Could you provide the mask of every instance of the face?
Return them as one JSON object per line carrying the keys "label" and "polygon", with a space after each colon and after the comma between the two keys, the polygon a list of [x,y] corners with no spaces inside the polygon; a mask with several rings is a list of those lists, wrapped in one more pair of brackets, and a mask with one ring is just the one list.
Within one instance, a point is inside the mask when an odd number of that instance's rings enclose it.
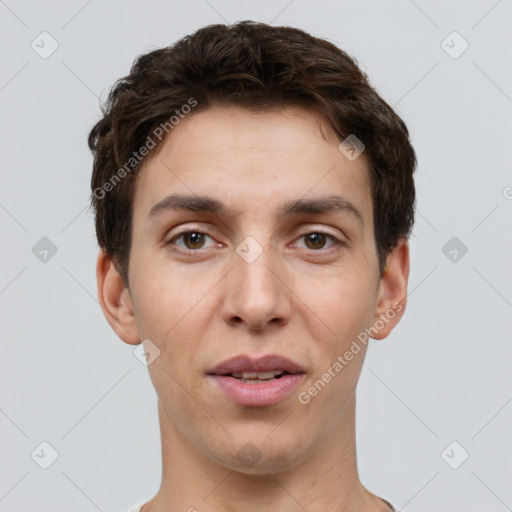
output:
{"label": "face", "polygon": [[[338,149],[339,140],[316,114],[297,106],[258,114],[234,107],[217,107],[182,119],[139,175],[135,194],[129,276],[130,290],[123,290],[116,270],[100,255],[97,269],[102,307],[113,328],[125,342],[134,344],[149,338],[160,354],[148,367],[167,424],[201,454],[238,471],[256,473],[293,467],[318,450],[347,419],[348,406],[352,404],[367,345],[358,341],[360,350],[349,359],[344,357],[358,337],[398,301],[402,306],[373,337],[384,338],[403,314],[408,270],[407,244],[404,240],[390,257],[384,277],[379,276],[374,234],[370,180],[363,156],[351,162]],[[239,355],[254,360],[270,355],[284,356],[297,365],[297,373],[262,383],[243,382],[237,378],[210,375],[219,363]],[[242,459],[243,449],[262,459],[250,468]],[[196,198],[187,208],[179,207],[180,195]],[[341,370],[332,367],[340,357],[345,361]],[[248,390],[248,386],[259,386],[260,391]]]}

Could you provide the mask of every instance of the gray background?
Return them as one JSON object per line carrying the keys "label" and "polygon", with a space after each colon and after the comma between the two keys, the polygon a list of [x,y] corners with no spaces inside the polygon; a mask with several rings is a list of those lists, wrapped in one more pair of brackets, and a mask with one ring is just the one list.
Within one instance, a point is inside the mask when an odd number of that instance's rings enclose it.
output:
{"label": "gray background", "polygon": [[[0,39],[3,59],[0,72],[1,144],[0,231],[0,298],[2,349],[0,361],[0,511],[123,511],[152,497],[160,485],[160,445],[155,394],[146,369],[133,354],[134,347],[121,343],[104,319],[96,297],[95,268],[97,249],[88,202],[92,159],[86,145],[87,133],[99,115],[98,97],[104,98],[114,81],[127,73],[136,55],[170,43],[206,24],[249,19],[299,27],[335,43],[356,58],[380,94],[395,108],[409,126],[419,161],[416,177],[418,200],[417,219],[411,243],[411,268],[407,313],[388,339],[371,342],[358,389],[357,442],[362,483],[406,512],[500,512],[512,509],[512,384],[510,379],[512,290],[512,176],[511,172],[512,76],[512,1],[436,1],[416,0],[341,2],[192,0],[188,3],[156,1],[26,1],[0,0]],[[45,236],[58,250],[41,262],[32,249]],[[51,40],[38,34],[46,30],[59,46],[46,60],[30,47],[33,40],[41,52],[51,50]],[[52,455],[44,440],[58,452],[58,459],[46,470],[39,466]],[[470,47],[456,58],[452,57],[464,47],[453,31],[458,31]],[[465,449],[470,457],[456,469],[448,466],[460,464]],[[443,247],[454,236],[455,246]]]}

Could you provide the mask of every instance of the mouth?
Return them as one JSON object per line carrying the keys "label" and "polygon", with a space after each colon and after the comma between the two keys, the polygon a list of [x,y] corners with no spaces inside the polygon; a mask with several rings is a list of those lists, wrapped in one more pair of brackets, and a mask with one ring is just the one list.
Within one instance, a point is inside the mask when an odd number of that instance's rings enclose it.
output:
{"label": "mouth", "polygon": [[235,378],[246,379],[255,379],[264,380],[271,379],[284,374],[288,374],[305,373],[303,368],[297,363],[286,357],[275,354],[271,354],[258,358],[253,358],[247,355],[241,355],[229,358],[217,365],[208,372],[209,375],[214,375],[225,376],[229,375]]}
{"label": "mouth", "polygon": [[297,373],[304,373],[302,372],[297,372],[293,373],[284,371],[270,371],[268,372],[251,372],[231,373],[220,375],[219,376],[231,377],[245,383],[252,383],[267,382],[271,380],[276,380],[288,375],[293,375]]}
{"label": "mouth", "polygon": [[261,407],[276,404],[287,398],[299,384],[305,380],[306,374],[301,366],[287,358],[277,355],[270,355],[257,359],[242,355],[224,361],[208,372],[208,376],[215,384],[217,389],[229,400],[238,405],[244,406]]}

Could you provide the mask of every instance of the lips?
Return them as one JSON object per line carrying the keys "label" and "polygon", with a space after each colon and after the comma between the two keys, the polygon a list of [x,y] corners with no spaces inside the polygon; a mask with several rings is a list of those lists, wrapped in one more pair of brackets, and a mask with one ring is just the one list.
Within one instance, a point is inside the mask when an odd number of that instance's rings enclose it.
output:
{"label": "lips", "polygon": [[289,397],[306,378],[305,372],[299,364],[287,358],[277,355],[268,355],[258,359],[253,359],[246,355],[242,355],[228,359],[216,366],[208,373],[208,377],[220,392],[230,401],[240,406],[253,407],[263,407],[277,404]]}
{"label": "lips", "polygon": [[[240,378],[272,378],[269,372],[275,372],[276,377],[280,374],[290,374],[305,373],[303,368],[297,363],[285,357],[279,355],[271,354],[257,359],[253,359],[246,355],[235,356],[220,363],[208,372],[209,375],[225,376],[230,375]],[[257,376],[253,374],[262,374]]]}

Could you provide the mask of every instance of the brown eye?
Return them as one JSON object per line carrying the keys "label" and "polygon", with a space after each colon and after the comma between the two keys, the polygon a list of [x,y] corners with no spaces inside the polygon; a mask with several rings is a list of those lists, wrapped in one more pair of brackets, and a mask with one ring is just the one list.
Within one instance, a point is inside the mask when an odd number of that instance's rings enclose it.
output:
{"label": "brown eye", "polygon": [[306,246],[310,249],[322,249],[325,243],[327,236],[325,233],[314,232],[304,235],[306,243]]}
{"label": "brown eye", "polygon": [[310,251],[310,254],[317,253],[320,255],[326,255],[335,252],[347,244],[345,242],[326,232],[320,231],[316,231],[312,232],[307,232],[302,234],[299,238],[296,247],[302,248]]}
{"label": "brown eye", "polygon": [[185,246],[189,249],[196,249],[201,248],[204,243],[204,234],[197,232],[188,232],[183,234],[182,235]]}
{"label": "brown eye", "polygon": [[[166,245],[170,246],[174,250],[184,252],[188,252],[190,254],[193,252],[200,252],[199,249],[205,249],[209,247],[214,247],[216,244],[212,237],[202,232],[189,230],[191,231],[185,231],[171,238]],[[208,245],[208,238],[210,241],[210,245]]]}

